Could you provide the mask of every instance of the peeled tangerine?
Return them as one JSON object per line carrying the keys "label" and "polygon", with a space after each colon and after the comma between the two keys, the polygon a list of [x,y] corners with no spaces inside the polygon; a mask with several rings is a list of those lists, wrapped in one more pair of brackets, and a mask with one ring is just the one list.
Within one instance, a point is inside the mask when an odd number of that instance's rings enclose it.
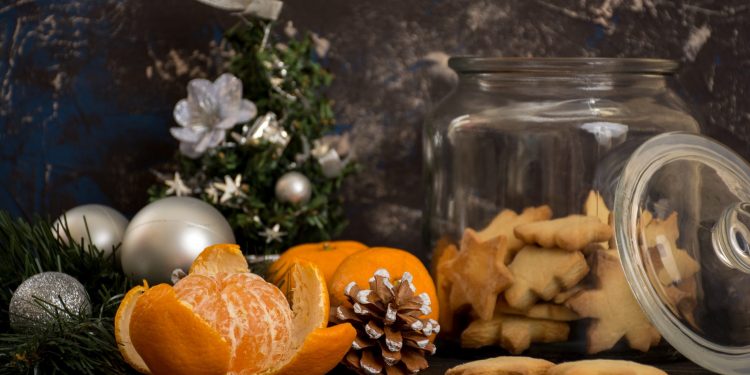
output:
{"label": "peeled tangerine", "polygon": [[312,263],[301,261],[294,263],[289,272],[294,285],[289,302],[280,290],[257,275],[250,273],[245,259],[237,245],[216,245],[205,249],[193,264],[188,275],[172,287],[164,283],[151,288],[146,285],[134,287],[124,298],[118,310],[115,321],[115,333],[120,350],[125,360],[141,373],[167,374],[323,374],[333,369],[349,349],[357,331],[348,323],[328,328],[329,300],[325,279],[321,271]]}

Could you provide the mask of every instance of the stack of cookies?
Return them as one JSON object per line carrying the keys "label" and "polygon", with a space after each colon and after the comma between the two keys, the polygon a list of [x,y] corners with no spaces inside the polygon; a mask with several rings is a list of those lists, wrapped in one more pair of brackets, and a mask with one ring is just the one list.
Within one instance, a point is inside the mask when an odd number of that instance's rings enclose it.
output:
{"label": "stack of cookies", "polygon": [[[592,190],[584,203],[582,213],[554,219],[549,206],[530,207],[519,213],[504,209],[480,232],[467,227],[458,246],[448,243],[440,244],[434,258],[433,267],[440,306],[441,327],[449,335],[460,335],[462,347],[500,346],[512,353],[519,354],[534,344],[568,341],[572,322],[586,327],[587,352],[592,354],[611,349],[623,338],[632,349],[646,351],[659,342],[660,336],[641,310],[626,281],[614,243],[609,211],[600,195]],[[679,236],[677,214],[673,213],[662,220],[647,212],[643,212],[639,225],[651,255],[648,265],[663,298],[686,322],[694,325],[693,311],[695,307],[697,262],[685,251],[677,248]]]}

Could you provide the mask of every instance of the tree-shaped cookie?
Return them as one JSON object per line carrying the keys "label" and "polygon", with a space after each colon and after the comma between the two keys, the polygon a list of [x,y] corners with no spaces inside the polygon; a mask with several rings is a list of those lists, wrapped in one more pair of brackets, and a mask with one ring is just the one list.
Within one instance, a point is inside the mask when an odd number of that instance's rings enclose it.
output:
{"label": "tree-shaped cookie", "polygon": [[597,289],[583,291],[567,300],[566,305],[583,317],[594,318],[587,332],[587,352],[593,354],[612,348],[621,338],[625,337],[630,347],[644,352],[660,341],[660,334],[652,325],[644,314],[634,297],[625,277],[616,251],[608,250],[600,250],[595,253],[593,271],[597,279]]}
{"label": "tree-shaped cookie", "polygon": [[608,241],[612,236],[612,230],[608,224],[602,222],[595,216],[570,215],[566,217],[552,220],[535,222],[517,226],[514,230],[514,234],[520,239],[529,244],[537,244],[545,248],[558,248],[571,251],[579,251],[593,243]]}
{"label": "tree-shaped cookie", "polygon": [[502,235],[482,242],[473,229],[466,229],[462,238],[460,250],[455,258],[447,262],[445,268],[447,277],[452,284],[449,299],[451,308],[456,309],[465,304],[469,304],[480,318],[487,320],[492,318],[498,294],[504,291],[511,284],[513,277],[504,262],[507,249],[507,239]]}
{"label": "tree-shaped cookie", "polygon": [[524,311],[530,309],[537,300],[541,298],[546,301],[553,299],[560,291],[573,287],[588,274],[589,268],[582,253],[578,251],[571,251],[556,249],[539,248],[534,246],[525,246],[516,256],[509,267],[514,277],[514,281],[510,288],[505,292],[505,298],[509,306]]}
{"label": "tree-shaped cookie", "polygon": [[485,241],[501,235],[508,239],[508,254],[505,260],[507,264],[511,259],[514,254],[524,246],[524,242],[514,235],[514,227],[533,222],[548,220],[552,217],[552,210],[548,205],[543,206],[526,208],[520,215],[512,210],[506,209],[502,211],[483,229],[477,233],[480,240]]}

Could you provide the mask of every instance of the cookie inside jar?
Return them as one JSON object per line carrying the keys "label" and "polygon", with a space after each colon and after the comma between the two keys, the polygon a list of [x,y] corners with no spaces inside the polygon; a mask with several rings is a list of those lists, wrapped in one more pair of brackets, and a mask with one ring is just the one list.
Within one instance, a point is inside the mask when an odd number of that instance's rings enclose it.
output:
{"label": "cookie inside jar", "polygon": [[[599,192],[592,190],[580,204],[579,212],[557,217],[548,205],[528,207],[519,212],[504,208],[482,228],[465,228],[460,240],[455,244],[443,239],[434,255],[432,269],[436,280],[441,309],[441,323],[445,337],[454,339],[463,349],[496,348],[515,354],[529,353],[530,349],[550,348],[559,353],[581,353],[598,356],[624,352],[645,353],[654,350],[662,341],[661,335],[640,307],[626,279],[615,244],[610,209]],[[654,283],[661,286],[663,297],[674,313],[686,322],[695,326],[696,278],[700,265],[688,252],[679,248],[680,238],[677,212],[654,212],[643,210],[637,224],[643,234],[640,240],[649,250]]]}

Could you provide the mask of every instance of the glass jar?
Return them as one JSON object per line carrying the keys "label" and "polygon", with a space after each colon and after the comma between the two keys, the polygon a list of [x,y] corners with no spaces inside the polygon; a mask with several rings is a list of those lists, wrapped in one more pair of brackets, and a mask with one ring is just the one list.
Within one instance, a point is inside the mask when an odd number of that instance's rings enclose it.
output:
{"label": "glass jar", "polygon": [[668,60],[580,58],[531,59],[459,57],[448,63],[459,75],[458,87],[433,111],[424,128],[424,143],[426,183],[425,234],[433,253],[432,267],[438,291],[443,339],[460,343],[464,348],[499,347],[516,354],[526,352],[627,356],[634,352],[653,352],[671,346],[708,369],[728,373],[750,373],[750,298],[745,297],[750,289],[750,229],[750,178],[748,163],[723,146],[699,135],[699,124],[669,85],[677,63]]}

